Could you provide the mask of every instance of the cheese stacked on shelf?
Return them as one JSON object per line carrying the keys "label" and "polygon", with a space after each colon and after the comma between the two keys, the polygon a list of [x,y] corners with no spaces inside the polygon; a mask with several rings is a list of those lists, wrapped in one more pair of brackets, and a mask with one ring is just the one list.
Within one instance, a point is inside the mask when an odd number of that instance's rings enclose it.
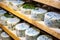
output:
{"label": "cheese stacked on shelf", "polygon": [[11,17],[8,21],[7,19],[7,25],[9,29],[13,30],[13,26],[17,24],[19,21],[20,23],[20,19],[16,17],[12,18]]}
{"label": "cheese stacked on shelf", "polygon": [[34,5],[30,4],[24,4],[20,9],[21,13],[23,13],[29,15],[31,14],[31,10],[35,9]]}
{"label": "cheese stacked on shelf", "polygon": [[15,10],[20,10],[20,7],[25,3],[22,1],[5,1],[5,2],[7,5]]}
{"label": "cheese stacked on shelf", "polygon": [[12,25],[13,26],[19,22],[21,20],[10,13],[4,13],[6,14],[2,15],[0,19],[2,24],[6,26],[8,26],[9,29],[12,29]]}
{"label": "cheese stacked on shelf", "polygon": [[47,10],[40,8],[36,10],[32,10],[31,13],[31,15],[32,19],[40,21],[43,21],[44,20],[44,16],[47,11]]}
{"label": "cheese stacked on shelf", "polygon": [[41,31],[35,28],[29,28],[29,29],[25,31],[25,36],[26,34],[25,38],[26,36],[26,40],[37,40],[37,36],[38,36],[40,32]]}
{"label": "cheese stacked on shelf", "polygon": [[2,40],[12,40],[7,33],[3,32],[2,31],[1,36]]}
{"label": "cheese stacked on shelf", "polygon": [[7,20],[8,20],[5,16],[1,16],[1,24],[6,25],[7,25]]}
{"label": "cheese stacked on shelf", "polygon": [[1,19],[0,19],[2,24],[6,26],[7,24],[7,20],[11,19],[9,18],[14,18],[14,16],[9,14],[10,13],[5,13],[2,17],[1,15]]}
{"label": "cheese stacked on shelf", "polygon": [[36,39],[39,40],[53,40],[50,36],[46,35],[41,35]]}
{"label": "cheese stacked on shelf", "polygon": [[17,36],[21,37],[25,37],[25,32],[28,28],[29,30],[30,25],[26,23],[20,23],[15,26]]}
{"label": "cheese stacked on shelf", "polygon": [[45,24],[51,27],[58,28],[60,28],[60,14],[59,14],[55,12],[49,12],[45,14],[45,16],[44,20]]}

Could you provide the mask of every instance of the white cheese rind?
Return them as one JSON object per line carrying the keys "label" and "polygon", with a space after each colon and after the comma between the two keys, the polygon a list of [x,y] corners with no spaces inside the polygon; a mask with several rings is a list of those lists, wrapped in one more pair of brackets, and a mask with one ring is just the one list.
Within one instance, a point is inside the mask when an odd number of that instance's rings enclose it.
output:
{"label": "white cheese rind", "polygon": [[37,10],[33,10],[32,9],[31,14],[32,19],[40,21],[42,20],[43,21],[44,20],[44,16],[47,11],[48,10],[42,9],[41,8]]}
{"label": "white cheese rind", "polygon": [[29,29],[25,31],[26,39],[27,40],[37,40],[37,36],[38,36],[40,32],[41,31],[35,28],[29,28]]}
{"label": "white cheese rind", "polygon": [[20,19],[18,18],[9,18],[11,19],[7,20],[7,25],[9,29],[13,29],[13,26],[17,24],[19,21],[20,23]]}
{"label": "white cheese rind", "polygon": [[25,23],[20,23],[15,26],[15,27],[17,35],[17,36],[24,37],[25,37],[25,30],[29,29],[30,25],[29,25]]}
{"label": "white cheese rind", "polygon": [[45,24],[51,27],[58,28],[60,28],[60,14],[59,14],[55,12],[49,12],[45,14],[45,16],[44,20]]}
{"label": "white cheese rind", "polygon": [[36,39],[39,40],[54,40],[49,36],[45,35],[41,35]]}

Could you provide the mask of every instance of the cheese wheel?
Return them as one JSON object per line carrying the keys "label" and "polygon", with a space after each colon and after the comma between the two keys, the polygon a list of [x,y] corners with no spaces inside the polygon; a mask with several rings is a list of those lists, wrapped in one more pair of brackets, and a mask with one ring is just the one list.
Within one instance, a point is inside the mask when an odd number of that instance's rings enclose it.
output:
{"label": "cheese wheel", "polygon": [[[0,24],[1,23],[6,26],[7,26],[7,20],[12,19],[5,16],[1,16],[0,20]],[[12,15],[11,14],[11,16],[12,16]]]}
{"label": "cheese wheel", "polygon": [[1,33],[2,40],[12,40],[9,36],[9,35],[4,32]]}
{"label": "cheese wheel", "polygon": [[13,26],[17,24],[20,20],[21,19],[15,18],[11,18],[7,21],[7,25],[9,29],[13,29]]}
{"label": "cheese wheel", "polygon": [[0,21],[1,24],[6,25],[7,24],[7,20],[8,20],[5,16],[1,16],[1,21],[0,19],[1,23]]}
{"label": "cheese wheel", "polygon": [[21,7],[20,9],[21,13],[23,13],[29,15],[31,14],[31,10],[33,9],[28,9]]}
{"label": "cheese wheel", "polygon": [[32,19],[37,20],[39,21],[44,20],[44,16],[47,11],[47,10],[39,8],[40,9],[34,10],[31,11],[31,15]]}
{"label": "cheese wheel", "polygon": [[25,23],[20,23],[15,26],[15,27],[17,35],[17,36],[24,37],[25,37],[25,30],[29,29],[29,26],[31,26]]}
{"label": "cheese wheel", "polygon": [[44,20],[45,24],[51,27],[58,28],[60,28],[60,14],[59,14],[55,12],[49,12],[45,14],[45,16]]}
{"label": "cheese wheel", "polygon": [[36,39],[39,40],[53,40],[50,36],[46,35],[41,35]]}
{"label": "cheese wheel", "polygon": [[38,36],[40,32],[41,31],[35,28],[29,28],[29,29],[25,31],[25,36],[26,34],[25,38],[26,36],[26,40],[37,40],[37,36]]}

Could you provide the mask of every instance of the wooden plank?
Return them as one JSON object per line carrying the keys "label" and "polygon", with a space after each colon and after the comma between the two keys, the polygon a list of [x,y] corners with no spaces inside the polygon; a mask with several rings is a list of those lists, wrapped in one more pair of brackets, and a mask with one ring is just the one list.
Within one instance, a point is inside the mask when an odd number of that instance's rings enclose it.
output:
{"label": "wooden plank", "polygon": [[32,0],[34,1],[46,4],[54,7],[60,9],[60,1],[52,0]]}
{"label": "wooden plank", "polygon": [[16,36],[18,35],[15,35],[12,31],[7,28],[7,26],[2,26],[4,25],[0,24],[0,27],[7,33],[15,40],[19,40],[21,39]]}
{"label": "wooden plank", "polygon": [[0,3],[1,7],[7,10],[13,14],[19,17],[32,24],[41,29],[54,36],[59,39],[60,39],[60,34],[56,32],[55,31],[50,29],[49,27],[44,24],[44,22],[38,22],[34,20],[33,20],[25,15],[21,13],[15,11],[11,8],[7,6],[3,3]]}

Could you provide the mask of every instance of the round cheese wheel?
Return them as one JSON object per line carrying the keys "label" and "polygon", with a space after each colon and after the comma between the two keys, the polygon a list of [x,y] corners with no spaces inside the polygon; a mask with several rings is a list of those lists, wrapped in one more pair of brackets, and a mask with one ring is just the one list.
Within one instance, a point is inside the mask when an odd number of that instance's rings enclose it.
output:
{"label": "round cheese wheel", "polygon": [[26,39],[27,40],[37,40],[37,36],[38,36],[40,32],[41,31],[35,28],[29,28],[29,29],[25,31]]}
{"label": "round cheese wheel", "polygon": [[20,23],[15,26],[15,27],[17,35],[17,36],[24,37],[25,37],[25,30],[29,29],[30,25],[29,25],[25,23]]}
{"label": "round cheese wheel", "polygon": [[45,14],[45,16],[44,20],[45,24],[51,27],[58,28],[60,28],[60,14],[59,14],[55,12],[49,12]]}
{"label": "round cheese wheel", "polygon": [[34,20],[38,20],[39,21],[44,20],[44,16],[47,11],[47,10],[39,8],[40,9],[34,10],[31,11],[31,16]]}
{"label": "round cheese wheel", "polygon": [[14,27],[11,27],[15,25],[21,20],[17,18],[11,18],[7,21],[7,25],[9,29],[12,29]]}
{"label": "round cheese wheel", "polygon": [[3,25],[6,25],[7,24],[7,20],[8,20],[5,16],[1,16],[1,19],[0,20]]}
{"label": "round cheese wheel", "polygon": [[45,35],[41,35],[36,39],[39,40],[54,40],[49,36]]}
{"label": "round cheese wheel", "polygon": [[11,39],[8,34],[7,34],[4,32],[1,33],[2,40],[11,40]]}

